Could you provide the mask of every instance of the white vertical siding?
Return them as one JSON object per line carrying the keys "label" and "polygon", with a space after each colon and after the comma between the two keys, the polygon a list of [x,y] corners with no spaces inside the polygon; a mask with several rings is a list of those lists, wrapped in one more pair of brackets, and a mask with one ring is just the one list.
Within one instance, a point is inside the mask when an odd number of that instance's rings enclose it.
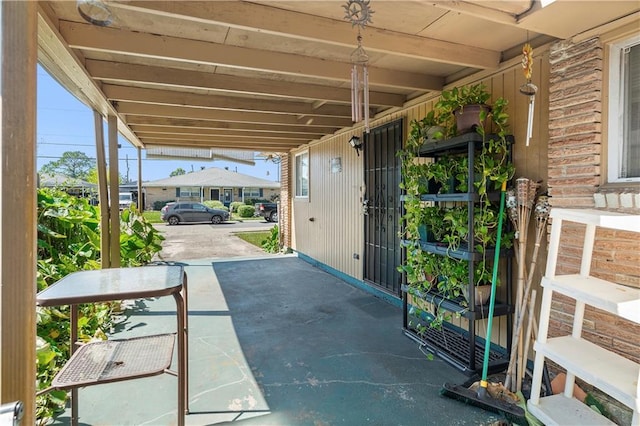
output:
{"label": "white vertical siding", "polygon": [[[353,134],[362,135],[360,129],[343,133],[309,146],[310,178],[310,193],[308,199],[297,199],[292,195],[292,225],[291,244],[294,249],[356,279],[362,279],[362,256],[364,241],[362,207],[362,187],[364,183],[362,152],[359,158],[347,142]],[[510,66],[494,74],[484,72],[475,79],[470,77],[455,85],[462,85],[483,82],[492,94],[494,99],[501,96],[508,100],[509,104],[507,111],[510,115],[510,128],[516,140],[513,157],[516,168],[516,177],[525,176],[535,180],[543,180],[543,191],[546,187],[547,170],[548,112],[548,87],[549,69],[547,49],[538,49],[535,54],[533,81],[539,88],[536,98],[536,107],[534,125],[534,135],[529,147],[525,147],[525,140],[528,106],[528,97],[519,93],[519,87],[525,82],[519,61],[513,60]],[[435,98],[372,120],[372,127],[401,118],[405,120],[405,136],[408,132],[411,120],[423,118],[432,108]],[[504,346],[506,342],[506,320],[503,316],[495,324],[495,341]],[[295,194],[295,155],[298,151],[291,154],[289,167],[292,185],[291,194]],[[333,157],[340,157],[342,161],[342,172],[331,173],[330,162]],[[478,335],[484,335],[484,326],[478,321]],[[360,256],[360,260],[353,259],[354,252]],[[538,264],[544,264],[544,259],[540,259]],[[500,294],[505,291],[501,287]]]}
{"label": "white vertical siding", "polygon": [[[356,156],[356,151],[348,145],[348,141],[352,133],[341,135],[323,143],[314,145],[309,148],[309,199],[293,197],[293,212],[294,234],[293,245],[296,250],[324,263],[329,266],[361,280],[362,274],[363,219],[361,208],[363,181],[363,156]],[[334,174],[331,170],[331,161],[335,158],[341,158],[342,170]],[[292,164],[292,171],[295,174],[295,164]],[[358,255],[361,259],[354,259],[354,254]],[[292,163],[296,162],[292,155]]]}

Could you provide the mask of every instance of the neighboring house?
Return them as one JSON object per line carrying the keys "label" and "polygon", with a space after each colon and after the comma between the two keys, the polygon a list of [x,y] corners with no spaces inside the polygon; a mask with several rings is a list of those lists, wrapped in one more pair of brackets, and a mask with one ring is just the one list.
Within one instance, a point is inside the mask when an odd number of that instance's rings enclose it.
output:
{"label": "neighboring house", "polygon": [[51,188],[53,187],[63,189],[69,194],[84,197],[88,197],[97,193],[97,185],[77,178],[72,178],[62,174],[38,174],[38,187],[47,187]]}
{"label": "neighboring house", "polygon": [[153,208],[154,203],[158,201],[164,202],[169,201],[187,200],[200,202],[210,200],[220,200],[227,206],[234,201],[244,202],[250,199],[261,199],[274,200],[280,193],[280,183],[259,178],[215,167],[186,174],[143,183],[143,188],[146,195],[145,209]]}

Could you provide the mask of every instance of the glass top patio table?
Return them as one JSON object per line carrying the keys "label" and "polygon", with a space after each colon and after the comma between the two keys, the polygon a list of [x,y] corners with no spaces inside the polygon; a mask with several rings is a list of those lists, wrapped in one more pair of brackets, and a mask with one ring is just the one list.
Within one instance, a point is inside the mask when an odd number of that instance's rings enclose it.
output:
{"label": "glass top patio table", "polygon": [[178,349],[178,426],[184,425],[184,414],[188,414],[188,365],[186,275],[181,265],[155,265],[150,266],[79,271],[68,275],[36,295],[36,302],[40,307],[71,305],[71,324],[72,356],[52,381],[52,388],[71,390],[71,425],[78,425],[77,388],[102,383],[139,378],[167,372],[172,358],[175,333],[118,340],[116,339],[88,343],[76,350],[73,344],[77,337],[77,304],[166,296],[172,295],[176,302]]}
{"label": "glass top patio table", "polygon": [[183,267],[175,265],[160,265],[156,266],[149,266],[80,271],[67,275],[59,281],[37,294],[36,301],[39,306],[54,306],[92,302],[102,302],[123,299],[133,299],[147,297],[159,297],[173,294],[181,290],[183,282]]}

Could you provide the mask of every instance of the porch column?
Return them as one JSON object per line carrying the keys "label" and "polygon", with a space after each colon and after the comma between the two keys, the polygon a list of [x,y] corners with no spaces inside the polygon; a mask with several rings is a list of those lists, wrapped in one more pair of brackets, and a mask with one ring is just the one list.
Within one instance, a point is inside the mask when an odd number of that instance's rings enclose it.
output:
{"label": "porch column", "polygon": [[138,210],[141,214],[144,211],[145,207],[143,204],[144,200],[143,201],[142,184],[142,171],[141,152],[141,148],[137,146],[137,157],[138,175],[137,179],[138,201]]}
{"label": "porch column", "polygon": [[36,291],[36,82],[37,48],[37,2],[1,1],[0,6],[0,45],[1,69],[0,85],[1,101],[0,118],[2,129],[0,143],[2,160],[0,164],[0,258],[0,347],[0,403],[6,403],[18,400],[24,402],[25,414],[21,424],[30,425],[35,424],[36,338],[35,299]]}
{"label": "porch column", "polygon": [[119,179],[118,140],[117,117],[109,114],[108,119],[108,135],[109,157],[109,171],[110,205],[110,224],[109,228],[110,236],[110,255],[111,267],[115,268],[120,267],[120,227],[119,204]]}
{"label": "porch column", "polygon": [[95,138],[97,162],[96,166],[98,174],[98,187],[100,214],[101,232],[101,268],[103,269],[111,267],[110,244],[110,234],[108,231],[110,227],[109,212],[109,198],[107,182],[106,165],[106,158],[104,146],[104,139],[103,118],[98,111],[94,110],[94,120]]}

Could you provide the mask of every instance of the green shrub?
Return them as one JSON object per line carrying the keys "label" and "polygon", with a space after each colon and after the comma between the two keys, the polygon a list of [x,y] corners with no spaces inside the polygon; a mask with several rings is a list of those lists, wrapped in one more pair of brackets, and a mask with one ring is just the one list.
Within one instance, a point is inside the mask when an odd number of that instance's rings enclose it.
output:
{"label": "green shrub", "polygon": [[[44,188],[38,190],[37,287],[40,291],[74,271],[97,269],[101,268],[100,213],[98,208],[89,204],[87,200],[71,196],[61,190]],[[55,375],[68,359],[70,346],[69,307],[36,308],[38,338],[36,343],[38,390],[47,388]],[[135,266],[145,264],[161,249],[160,243],[164,238],[132,207],[121,212],[121,266]],[[120,311],[120,302],[79,305],[79,340],[86,341],[95,338],[104,339],[114,326],[113,314]],[[37,397],[36,417],[43,424],[57,412],[65,407],[66,391],[53,391]]]}
{"label": "green shrub", "polygon": [[246,199],[245,202],[246,205],[255,206],[256,203],[267,203],[272,202],[268,200],[263,198],[248,198],[250,199]]}
{"label": "green shrub", "polygon": [[239,207],[245,205],[245,203],[237,201],[233,201],[235,202],[231,202],[230,206],[230,210],[233,212],[237,212]]}
{"label": "green shrub", "polygon": [[262,242],[262,247],[266,252],[271,253],[276,253],[280,250],[279,241],[279,229],[277,225],[274,225],[271,229],[270,233],[267,239]]}
{"label": "green shrub", "polygon": [[218,209],[222,210],[229,211],[228,207],[224,206],[224,205],[221,201],[217,200],[208,200],[203,202],[204,205],[210,208]]}
{"label": "green shrub", "polygon": [[238,207],[238,215],[243,218],[249,218],[254,216],[255,212],[255,207],[247,205],[243,205]]}

